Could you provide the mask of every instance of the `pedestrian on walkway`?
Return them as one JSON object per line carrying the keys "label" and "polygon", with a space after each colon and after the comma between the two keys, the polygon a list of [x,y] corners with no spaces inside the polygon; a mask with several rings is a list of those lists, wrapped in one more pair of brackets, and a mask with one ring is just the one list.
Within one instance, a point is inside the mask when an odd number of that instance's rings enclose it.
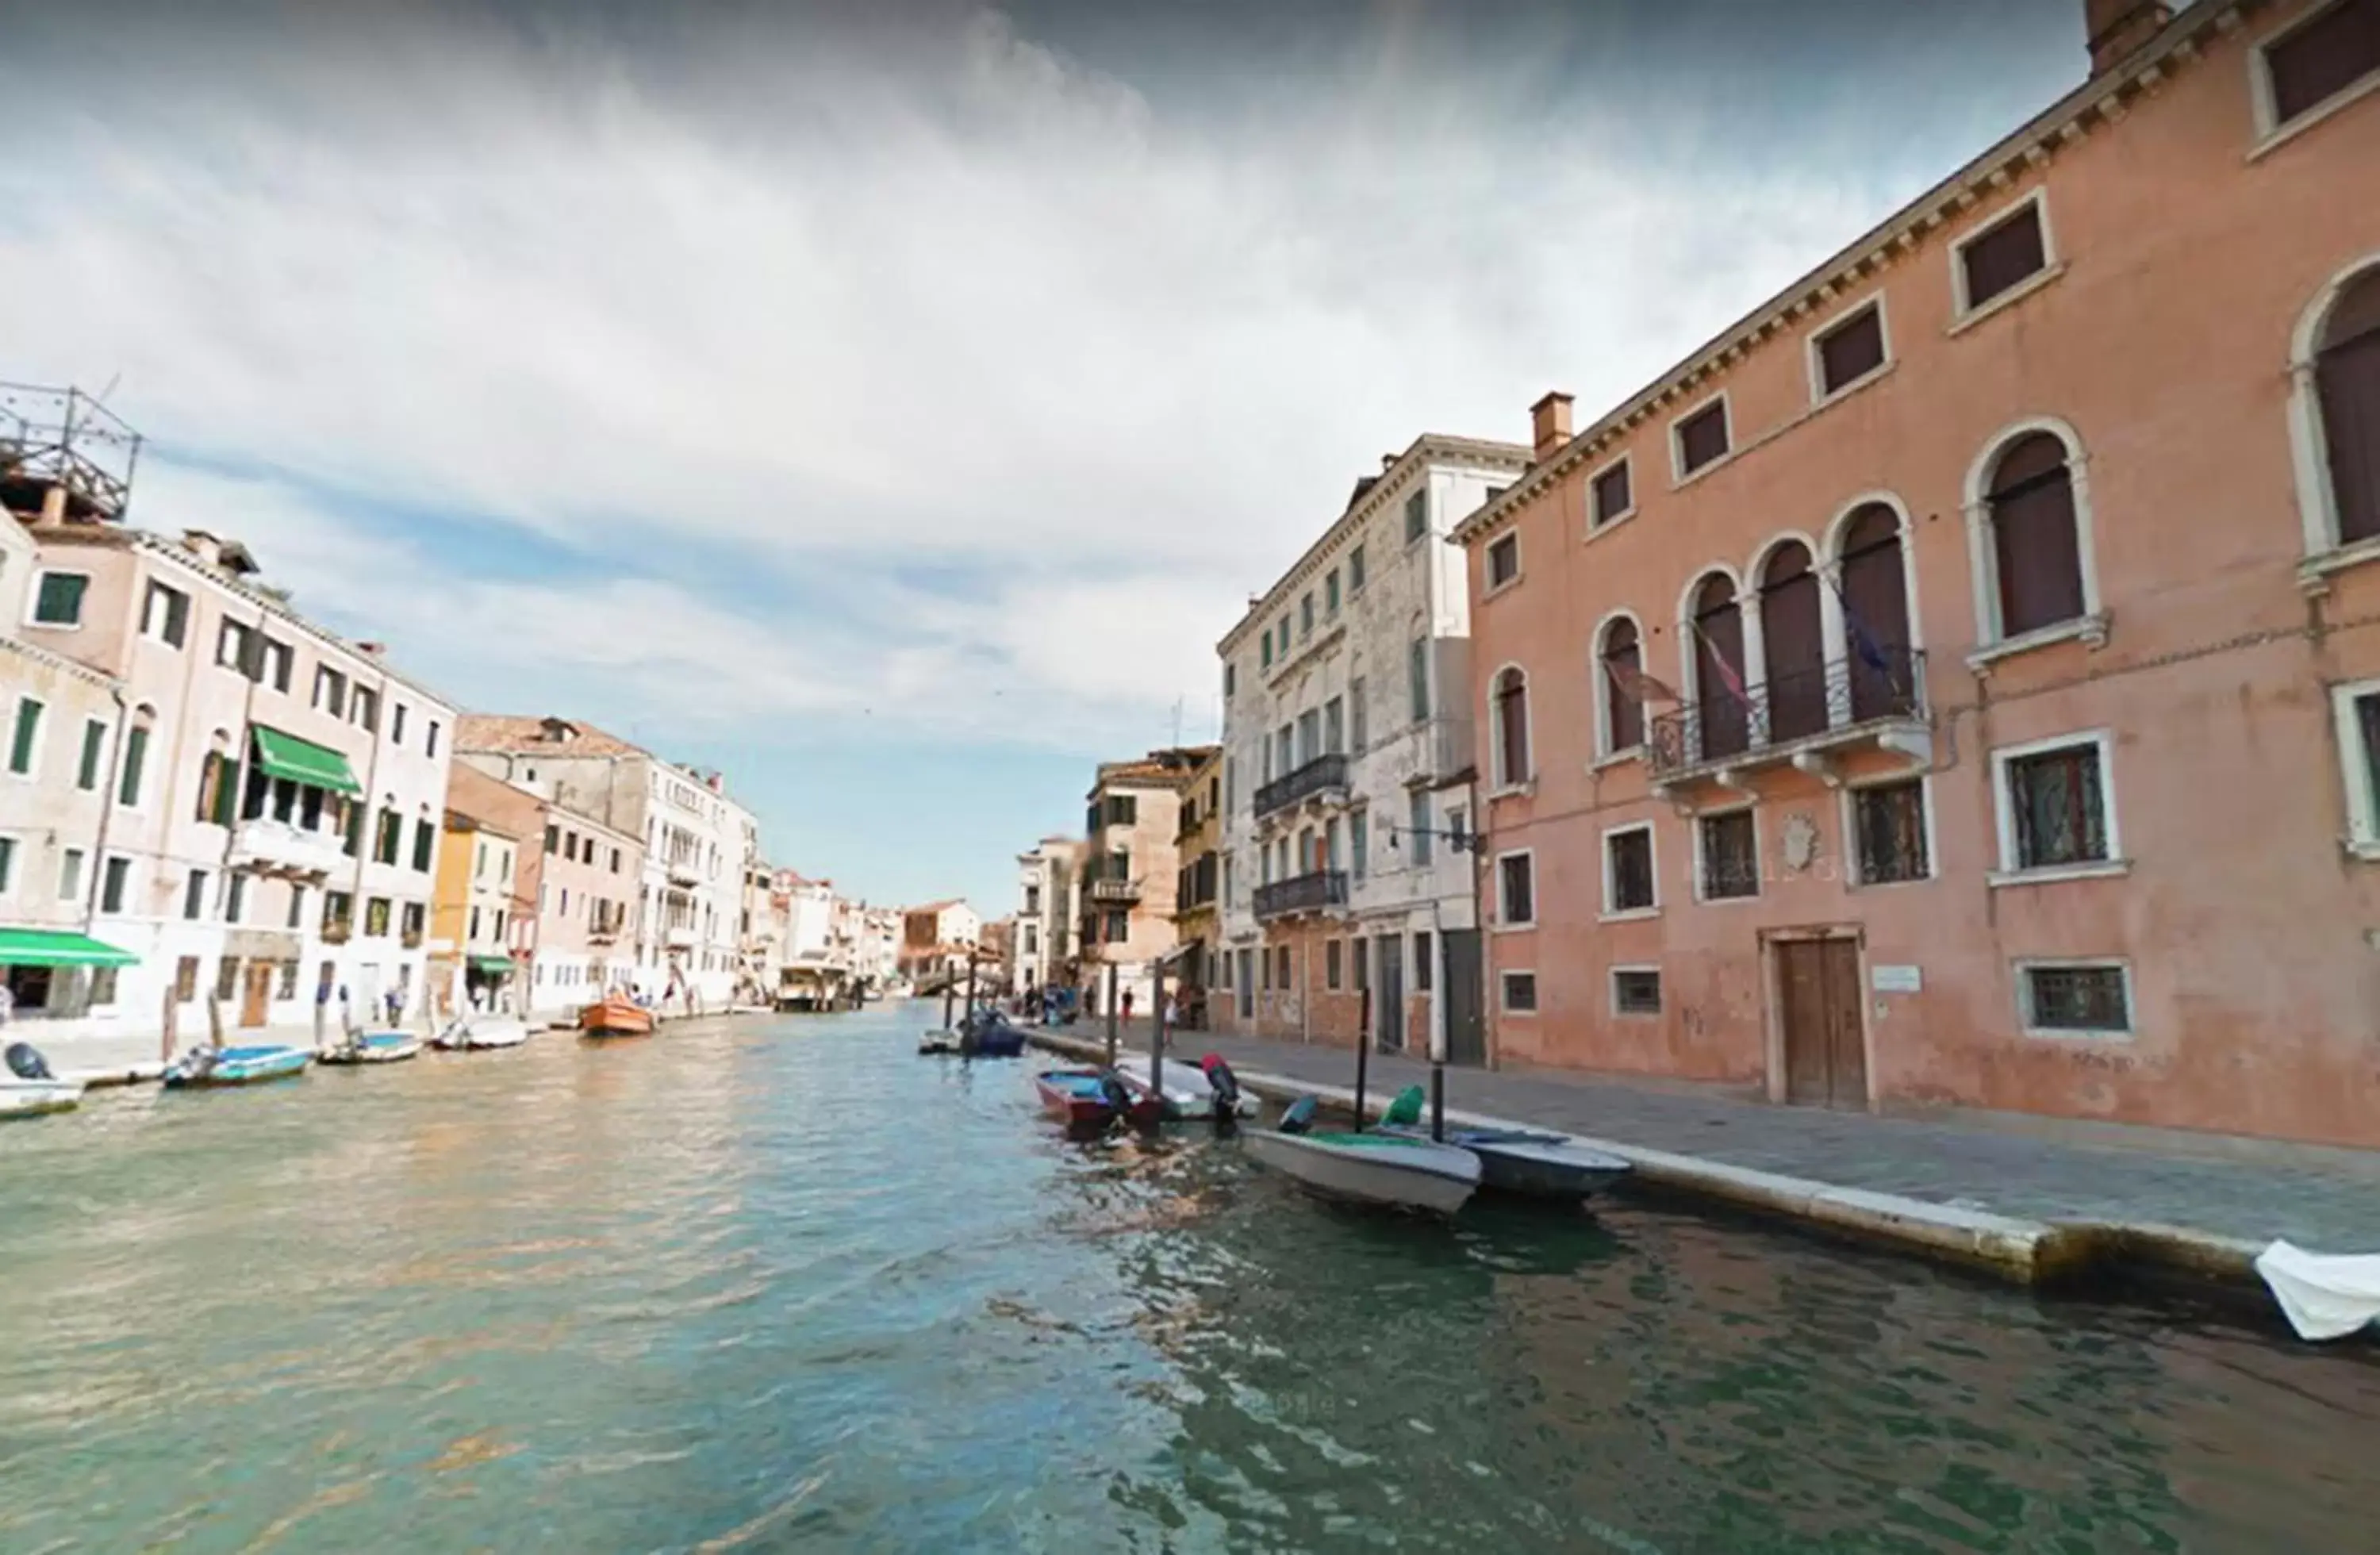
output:
{"label": "pedestrian on walkway", "polygon": [[1133,1017],[1135,996],[1134,989],[1126,988],[1121,994],[1121,1015],[1123,1022],[1129,1023]]}

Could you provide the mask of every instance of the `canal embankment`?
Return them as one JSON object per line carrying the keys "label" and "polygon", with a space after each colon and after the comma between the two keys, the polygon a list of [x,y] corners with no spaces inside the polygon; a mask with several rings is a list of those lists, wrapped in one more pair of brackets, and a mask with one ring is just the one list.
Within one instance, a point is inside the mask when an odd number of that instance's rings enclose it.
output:
{"label": "canal embankment", "polygon": [[[1793,1109],[1559,1072],[1448,1070],[1448,1119],[1462,1125],[1552,1128],[1630,1160],[1635,1169],[1631,1193],[1713,1206],[1957,1264],[2025,1284],[2045,1285],[2113,1276],[2239,1291],[2269,1310],[2252,1261],[2276,1237],[2329,1252],[2380,1249],[2380,1154],[2048,1121],[1910,1118]],[[1273,1099],[1308,1094],[1352,1112],[1354,1055],[1344,1049],[1176,1032],[1168,1050],[1187,1063],[1209,1050],[1224,1056],[1246,1088]],[[1374,1117],[1401,1087],[1427,1081],[1428,1066],[1398,1054],[1371,1058],[1364,1111]],[[1035,1036],[1047,1048],[1076,1058],[1104,1053],[1104,1029],[1087,1024]],[[1132,1052],[1148,1051],[1148,1024],[1137,1021],[1120,1039]]]}

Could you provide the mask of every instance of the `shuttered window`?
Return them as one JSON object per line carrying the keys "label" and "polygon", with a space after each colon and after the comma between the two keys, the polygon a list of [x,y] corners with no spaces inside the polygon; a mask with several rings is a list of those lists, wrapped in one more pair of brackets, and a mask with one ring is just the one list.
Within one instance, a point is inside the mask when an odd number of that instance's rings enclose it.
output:
{"label": "shuttered window", "polygon": [[1680,475],[1690,474],[1716,461],[1729,451],[1730,442],[1726,403],[1718,401],[1676,424],[1676,433]]}
{"label": "shuttered window", "polygon": [[1525,678],[1517,668],[1505,670],[1497,679],[1494,702],[1499,759],[1498,782],[1505,785],[1520,784],[1530,778],[1528,715]]}
{"label": "shuttered window", "polygon": [[2050,433],[2028,433],[2010,444],[1996,463],[1987,499],[1997,569],[2001,636],[2013,637],[2082,616],[2084,605],[2073,489],[2063,443]]}
{"label": "shuttered window", "polygon": [[1995,225],[1967,241],[1960,250],[1967,310],[1976,310],[2046,268],[2046,259],[2038,202],[2028,202]]}
{"label": "shuttered window", "polygon": [[2265,50],[2265,58],[2271,87],[2276,128],[2286,124],[2380,69],[2380,0],[2345,0],[2292,30]]}
{"label": "shuttered window", "polygon": [[1491,589],[1510,584],[1518,577],[1520,570],[1518,540],[1515,535],[1508,533],[1491,543],[1488,550],[1488,583]]}
{"label": "shuttered window", "polygon": [[1886,354],[1881,309],[1873,303],[1849,320],[1836,326],[1819,340],[1817,347],[1822,396],[1836,393],[1883,365]]}
{"label": "shuttered window", "polygon": [[1629,463],[1624,459],[1594,478],[1592,489],[1592,527],[1601,527],[1628,513],[1633,503]]}
{"label": "shuttered window", "polygon": [[1609,750],[1615,753],[1633,748],[1643,744],[1643,712],[1641,696],[1641,644],[1635,624],[1625,619],[1613,622],[1606,630],[1602,657],[1608,711]]}
{"label": "shuttered window", "polygon": [[2340,543],[2380,537],[2380,268],[2367,273],[2345,291],[2330,311],[2317,358],[2316,381]]}
{"label": "shuttered window", "polygon": [[1657,905],[1651,832],[1648,826],[1606,835],[1608,912],[1617,913],[1645,910]]}

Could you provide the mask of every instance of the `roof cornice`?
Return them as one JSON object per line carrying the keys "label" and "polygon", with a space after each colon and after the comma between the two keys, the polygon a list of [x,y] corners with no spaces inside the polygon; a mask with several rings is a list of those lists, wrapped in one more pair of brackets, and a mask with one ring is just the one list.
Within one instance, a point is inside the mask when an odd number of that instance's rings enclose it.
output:
{"label": "roof cornice", "polygon": [[2128,105],[2197,57],[2207,35],[2236,32],[2248,14],[2269,6],[2274,0],[2196,0],[2120,63],[2092,77],[1964,165],[1755,309],[1530,468],[1507,492],[1457,526],[1450,538],[1465,545],[1488,534],[1579,466],[1607,450],[1658,411],[1682,400],[1787,329],[1833,305],[1851,287],[1863,285],[1905,257],[1949,223],[2050,160],[2058,152],[2126,115]]}

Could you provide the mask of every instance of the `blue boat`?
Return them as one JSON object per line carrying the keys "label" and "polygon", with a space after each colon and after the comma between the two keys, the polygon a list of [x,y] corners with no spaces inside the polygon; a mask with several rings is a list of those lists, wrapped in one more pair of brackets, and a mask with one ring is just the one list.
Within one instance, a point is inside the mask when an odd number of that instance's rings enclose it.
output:
{"label": "blue boat", "polygon": [[995,1010],[976,1011],[961,1021],[958,1031],[957,1051],[964,1057],[1011,1058],[1022,1056],[1026,1044],[1026,1033]]}
{"label": "blue boat", "polygon": [[164,1084],[176,1088],[245,1085],[297,1075],[302,1073],[314,1056],[305,1049],[277,1044],[223,1048],[200,1048],[182,1057],[164,1072]]}

